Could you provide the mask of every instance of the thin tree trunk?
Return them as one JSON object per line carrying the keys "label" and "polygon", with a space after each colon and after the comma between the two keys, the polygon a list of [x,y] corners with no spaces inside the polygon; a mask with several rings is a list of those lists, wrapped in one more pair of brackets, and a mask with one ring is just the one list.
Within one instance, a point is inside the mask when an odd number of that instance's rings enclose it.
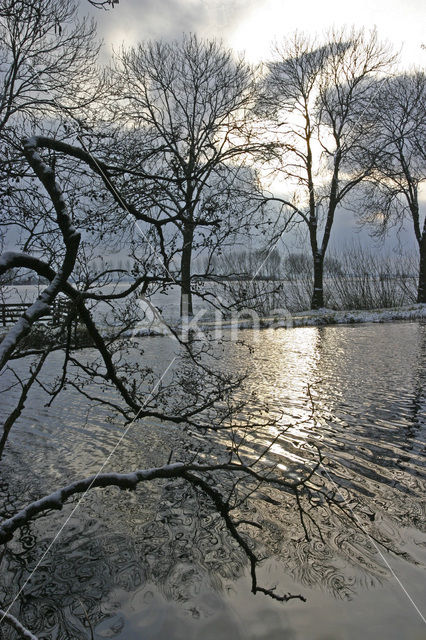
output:
{"label": "thin tree trunk", "polygon": [[417,299],[417,303],[426,303],[426,218],[425,220],[424,228],[419,244],[420,259],[419,270],[418,292]]}
{"label": "thin tree trunk", "polygon": [[191,286],[191,263],[193,243],[194,229],[192,225],[185,225],[183,232],[183,244],[181,262],[181,296],[180,313],[181,317],[193,316],[193,312]]}
{"label": "thin tree trunk", "polygon": [[311,309],[318,309],[324,306],[323,283],[323,262],[324,260],[323,255],[317,252],[313,257],[314,259],[314,276],[313,291],[311,303]]}

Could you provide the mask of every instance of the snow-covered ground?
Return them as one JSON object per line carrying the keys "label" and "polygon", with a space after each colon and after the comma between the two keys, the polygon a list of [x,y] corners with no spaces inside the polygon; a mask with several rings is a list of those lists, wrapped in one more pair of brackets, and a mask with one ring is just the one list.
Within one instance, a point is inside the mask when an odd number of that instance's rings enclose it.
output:
{"label": "snow-covered ground", "polygon": [[378,323],[389,322],[399,320],[412,320],[426,318],[426,304],[416,304],[398,307],[366,310],[334,310],[325,308],[314,311],[306,311],[292,315],[293,326],[297,327],[302,326],[314,326],[326,324],[336,324],[369,323],[369,322]]}
{"label": "snow-covered ground", "polygon": [[272,317],[257,317],[253,314],[245,318],[242,312],[238,317],[221,319],[214,321],[203,321],[202,316],[198,321],[196,316],[182,321],[166,322],[161,316],[153,317],[149,322],[149,317],[133,331],[128,334],[136,336],[153,335],[172,335],[174,331],[179,332],[186,327],[193,330],[210,331],[241,329],[285,328],[315,326],[338,324],[373,323],[381,323],[397,321],[410,321],[422,319],[426,319],[426,304],[417,304],[401,307],[367,310],[334,310],[325,308],[313,311],[312,310],[291,314],[276,315]]}

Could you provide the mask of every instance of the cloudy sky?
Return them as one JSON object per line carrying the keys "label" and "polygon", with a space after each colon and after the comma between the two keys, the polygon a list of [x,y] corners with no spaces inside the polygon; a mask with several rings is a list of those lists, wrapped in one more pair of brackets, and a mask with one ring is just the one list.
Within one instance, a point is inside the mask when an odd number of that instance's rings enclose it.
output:
{"label": "cloudy sky", "polygon": [[[98,31],[104,42],[103,59],[108,59],[113,47],[118,48],[123,44],[128,46],[147,39],[177,39],[185,32],[192,32],[204,37],[222,38],[224,44],[245,55],[250,62],[256,63],[269,58],[272,44],[281,41],[296,30],[319,35],[331,27],[350,26],[370,28],[376,27],[380,38],[393,44],[400,53],[401,68],[426,67],[426,0],[359,0],[351,2],[347,0],[131,0],[123,0],[110,11],[92,9],[85,0],[81,0],[81,8],[84,13],[93,15],[98,24]],[[347,237],[354,237],[355,241],[371,245],[367,229],[352,235],[355,225],[352,216],[346,213],[337,217],[333,234],[334,241],[338,244]],[[411,226],[407,220],[405,233],[393,234],[387,239],[385,251],[403,246],[415,248],[415,241]]]}
{"label": "cloudy sky", "polygon": [[426,43],[426,5],[424,0],[359,0],[352,2],[343,0],[120,0],[120,4],[110,11],[87,9],[97,20],[100,34],[105,41],[105,54],[113,45],[132,44],[145,39],[172,39],[190,31],[202,36],[212,36],[222,38],[226,44],[240,52],[244,51],[250,61],[255,62],[268,57],[272,42],[283,38],[297,29],[309,33],[320,33],[332,26],[351,25],[370,28],[376,26],[381,37],[390,41],[400,50],[404,65],[426,65],[426,50],[420,46]]}

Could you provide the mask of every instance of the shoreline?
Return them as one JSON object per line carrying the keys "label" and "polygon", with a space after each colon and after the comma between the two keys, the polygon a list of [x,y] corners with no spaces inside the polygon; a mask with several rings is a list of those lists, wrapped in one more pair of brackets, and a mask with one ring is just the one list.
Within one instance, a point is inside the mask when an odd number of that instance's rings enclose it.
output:
{"label": "shoreline", "polygon": [[[309,310],[283,316],[260,317],[256,322],[253,318],[225,319],[221,321],[201,321],[196,324],[199,330],[210,332],[222,330],[232,330],[282,328],[286,329],[317,326],[328,326],[346,324],[384,323],[399,321],[409,321],[426,319],[426,304],[415,304],[406,306],[364,310],[336,310],[324,308],[317,310]],[[180,322],[170,322],[158,320],[157,322],[153,322],[148,326],[142,326],[126,333],[126,337],[171,336],[173,331],[181,332],[184,325]],[[187,322],[187,326],[191,326],[191,318]]]}
{"label": "shoreline", "polygon": [[[414,304],[405,306],[365,310],[335,310],[326,308],[266,317],[241,317],[236,320],[231,318],[218,321],[196,321],[197,316],[187,319],[186,324],[175,320],[170,322],[158,316],[152,321],[132,330],[126,331],[122,334],[124,338],[138,337],[174,337],[174,333],[180,334],[184,330],[205,332],[212,333],[224,330],[236,331],[248,329],[256,330],[274,328],[287,329],[320,326],[346,325],[373,323],[385,323],[402,321],[426,320],[426,304]],[[0,327],[0,343],[7,334],[13,325],[6,327]],[[103,338],[111,335],[111,330],[103,331],[102,326],[98,326]],[[38,323],[35,328],[42,329],[43,323]]]}

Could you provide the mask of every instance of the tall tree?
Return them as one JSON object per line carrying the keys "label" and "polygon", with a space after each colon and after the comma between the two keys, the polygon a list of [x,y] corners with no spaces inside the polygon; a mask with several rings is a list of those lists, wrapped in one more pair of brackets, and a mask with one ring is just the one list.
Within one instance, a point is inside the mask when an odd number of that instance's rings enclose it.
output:
{"label": "tall tree", "polygon": [[424,72],[419,71],[381,80],[374,89],[374,98],[368,110],[362,117],[370,123],[371,131],[361,152],[359,164],[374,165],[374,170],[366,183],[360,207],[361,219],[373,225],[377,234],[385,234],[391,225],[400,225],[408,218],[412,222],[414,233],[419,250],[419,273],[417,301],[426,304],[426,215],[422,209],[419,194],[422,185],[426,184],[426,77]]}
{"label": "tall tree", "polygon": [[258,152],[260,147],[254,138],[254,125],[251,118],[256,86],[253,70],[214,41],[203,41],[194,36],[184,36],[181,42],[168,43],[160,42],[144,44],[122,52],[118,57],[116,70],[117,106],[115,120],[119,119],[120,128],[130,132],[127,147],[126,164],[132,172],[130,177],[133,191],[141,194],[143,205],[151,214],[170,222],[176,235],[177,249],[180,256],[181,315],[192,315],[191,267],[194,250],[198,246],[212,250],[236,233],[248,228],[250,208],[245,193],[253,178],[252,171],[245,166],[248,155]]}
{"label": "tall tree", "polygon": [[352,30],[348,33],[332,31],[322,45],[303,35],[297,34],[280,48],[276,49],[277,59],[268,64],[259,107],[269,119],[275,135],[281,140],[281,151],[278,161],[278,170],[285,183],[285,191],[294,191],[293,196],[273,196],[268,199],[280,202],[286,215],[299,219],[307,228],[313,260],[313,291],[311,305],[314,309],[324,306],[323,276],[324,262],[337,209],[347,200],[350,193],[370,172],[370,166],[348,169],[348,162],[357,147],[367,125],[360,116],[371,99],[370,86],[371,78],[388,69],[393,59],[387,47],[379,43],[375,31],[369,35]]}

